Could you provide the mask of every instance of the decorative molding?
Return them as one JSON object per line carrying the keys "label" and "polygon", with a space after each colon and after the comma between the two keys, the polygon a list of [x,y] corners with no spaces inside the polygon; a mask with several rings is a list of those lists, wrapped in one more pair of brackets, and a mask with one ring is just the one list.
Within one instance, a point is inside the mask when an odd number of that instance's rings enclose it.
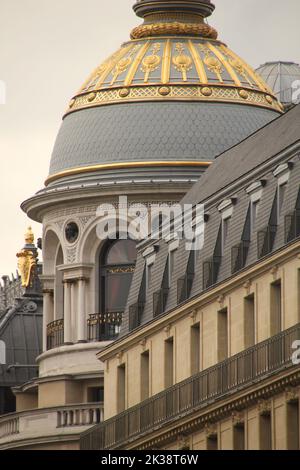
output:
{"label": "decorative molding", "polygon": [[247,295],[250,295],[252,283],[252,281],[253,280],[249,279],[243,284],[243,287],[246,291]]}
{"label": "decorative molding", "polygon": [[171,325],[170,324],[168,325],[164,328],[165,335],[167,336],[168,339],[170,337]]}
{"label": "decorative molding", "polygon": [[[47,186],[58,179],[70,176],[75,175],[94,172],[100,171],[121,169],[132,168],[140,168],[163,167],[200,167],[205,168],[211,165],[213,163],[210,161],[148,161],[141,162],[135,161],[137,162],[125,162],[104,164],[90,165],[92,166],[74,168],[57,173],[49,176],[45,182],[45,186]],[[69,213],[73,215],[76,213],[71,210]],[[84,212],[82,209],[78,212]],[[153,203],[157,205],[157,201]],[[97,205],[94,209],[97,210]]]}
{"label": "decorative molding", "polygon": [[249,186],[245,189],[246,193],[250,195],[251,194],[254,192],[263,190],[261,189],[266,186],[266,180],[261,180],[254,182]]}
{"label": "decorative molding", "polygon": [[274,266],[270,269],[270,273],[272,277],[273,276],[274,281],[277,280],[278,276],[279,267],[280,266],[276,265]]}
{"label": "decorative molding", "polygon": [[293,163],[291,162],[285,162],[287,163],[280,164],[273,172],[274,177],[277,177],[283,174],[284,173],[289,172],[293,167]]}
{"label": "decorative molding", "polygon": [[166,23],[160,22],[162,23],[144,24],[139,26],[133,29],[131,33],[131,39],[141,39],[156,36],[172,35],[197,36],[210,39],[217,39],[218,35],[217,31],[212,27],[205,23],[190,23],[172,22]]}
{"label": "decorative molding", "polygon": [[258,413],[263,416],[264,415],[269,415],[271,411],[271,402],[270,400],[266,400],[260,399],[262,400],[258,400],[257,409],[258,407]]}
{"label": "decorative molding", "polygon": [[251,105],[281,111],[279,104],[274,99],[271,104],[267,99],[268,95],[264,92],[251,89],[247,89],[247,95],[241,95],[241,91],[234,86],[218,85],[214,85],[206,86],[194,84],[192,85],[184,82],[179,84],[171,84],[167,86],[157,85],[151,85],[147,86],[143,85],[126,87],[126,95],[123,87],[115,88],[103,89],[93,92],[93,100],[91,101],[91,94],[87,93],[79,95],[71,101],[71,105],[64,115],[67,115],[80,109],[101,106],[109,104],[116,104],[132,102],[151,101],[188,101],[223,102],[230,102]]}

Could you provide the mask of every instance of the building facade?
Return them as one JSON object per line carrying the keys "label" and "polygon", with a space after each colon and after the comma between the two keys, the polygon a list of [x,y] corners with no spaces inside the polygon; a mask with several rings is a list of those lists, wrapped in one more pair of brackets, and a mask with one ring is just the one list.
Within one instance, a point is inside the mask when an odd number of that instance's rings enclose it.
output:
{"label": "building facade", "polygon": [[[120,338],[97,355],[105,366],[105,422],[85,433],[81,440],[82,449],[247,450],[299,450],[300,346],[300,226],[299,222],[300,184],[299,136],[300,106],[296,107],[220,156],[184,198],[181,203],[204,204],[206,217],[203,249],[199,253],[186,250],[186,239],[161,240],[158,244],[152,239],[139,246],[136,269]],[[145,274],[148,256],[154,257],[150,284],[145,286]],[[140,292],[145,292],[142,303]]]}
{"label": "building facade", "polygon": [[[37,357],[38,376],[20,386],[16,392],[17,414],[1,420],[0,448],[55,449],[79,449],[80,435],[102,421],[139,404],[140,400],[164,391],[169,385],[178,383],[189,375],[184,367],[174,368],[175,341],[172,328],[165,325],[160,333],[167,334],[170,365],[168,378],[150,376],[150,352],[145,337],[141,340],[144,350],[142,370],[149,372],[140,389],[129,391],[128,386],[135,388],[139,375],[133,369],[139,366],[139,357],[133,352],[130,379],[123,358],[123,348],[117,354],[119,363],[109,360],[102,366],[97,357],[101,350],[105,359],[121,342],[107,349],[121,334],[120,342],[137,334],[131,329],[153,321],[152,307],[155,302],[155,317],[180,304],[196,290],[197,281],[191,285],[191,276],[181,275],[180,297],[173,293],[167,296],[165,269],[162,254],[170,248],[147,245],[137,248],[138,240],[125,238],[124,234],[136,215],[134,210],[137,204],[143,204],[147,214],[156,206],[157,214],[153,221],[154,228],[159,228],[161,221],[160,209],[162,205],[169,207],[186,197],[192,200],[208,170],[222,160],[219,155],[282,116],[284,108],[261,77],[219,39],[217,31],[208,25],[206,20],[215,10],[210,0],[154,1],[138,0],[134,6],[134,12],[145,21],[131,32],[131,39],[94,71],[68,105],[52,154],[49,173],[44,188],[21,205],[29,217],[43,224],[43,273],[41,277],[44,297],[42,353]],[[205,369],[223,357],[210,346],[208,358],[204,354],[190,367]],[[213,258],[207,266],[208,282],[212,282],[223,268]],[[147,254],[147,284],[155,270],[153,292],[143,288],[144,250]],[[115,240],[107,240],[107,233],[112,227],[111,211],[118,210]],[[180,264],[173,258],[174,270],[197,264],[184,253]],[[207,186],[218,192],[217,183],[223,179],[217,174]],[[241,350],[242,340],[239,332],[240,340],[227,351],[230,355]],[[218,229],[212,225],[210,243],[217,243]],[[174,240],[167,245],[180,250]],[[257,333],[257,341],[266,336]],[[161,264],[154,267],[156,256]],[[200,322],[196,312],[195,326]],[[195,327],[195,348],[198,343]],[[122,424],[115,428],[122,433]],[[107,407],[104,415],[103,398]],[[161,350],[154,352],[159,357]]]}

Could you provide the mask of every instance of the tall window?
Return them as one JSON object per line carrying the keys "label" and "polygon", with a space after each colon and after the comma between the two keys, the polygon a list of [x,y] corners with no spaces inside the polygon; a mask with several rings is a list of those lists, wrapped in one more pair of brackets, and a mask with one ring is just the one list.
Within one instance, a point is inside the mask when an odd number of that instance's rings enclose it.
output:
{"label": "tall window", "polygon": [[164,369],[165,381],[164,379],[165,384],[165,388],[171,387],[174,383],[174,342],[173,337],[165,341],[165,362],[164,366],[165,370]]}
{"label": "tall window", "polygon": [[218,319],[217,333],[218,337],[218,361],[220,362],[228,358],[228,309],[226,308],[219,311],[217,319]]}
{"label": "tall window", "polygon": [[255,232],[256,230],[256,226],[258,213],[260,200],[256,200],[251,202],[251,234]]}
{"label": "tall window", "polygon": [[282,210],[284,202],[286,192],[287,188],[287,181],[286,183],[279,185],[278,192],[278,220],[282,214]]}
{"label": "tall window", "polygon": [[271,285],[271,289],[270,293],[271,297],[270,302],[270,323],[271,337],[281,332],[282,328],[282,289],[281,280],[279,280],[272,284]]}
{"label": "tall window", "polygon": [[134,270],[136,261],[136,243],[131,240],[115,240],[110,242],[102,254],[100,266],[101,272],[101,286],[100,305],[101,313],[123,313],[126,306],[128,296]]}
{"label": "tall window", "polygon": [[244,299],[244,346],[246,349],[254,345],[255,343],[255,298],[254,294],[253,294],[245,298]]}
{"label": "tall window", "polygon": [[230,221],[230,217],[222,219],[222,244],[221,248],[222,252],[222,256],[224,256],[224,255],[226,244],[228,233]]}

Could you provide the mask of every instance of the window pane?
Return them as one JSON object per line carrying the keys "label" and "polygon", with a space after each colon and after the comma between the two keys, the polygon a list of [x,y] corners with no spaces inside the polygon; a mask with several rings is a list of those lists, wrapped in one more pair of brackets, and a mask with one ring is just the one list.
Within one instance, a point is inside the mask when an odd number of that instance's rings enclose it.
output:
{"label": "window pane", "polygon": [[125,310],[126,305],[130,287],[132,278],[132,273],[115,273],[113,274],[107,274],[106,285],[106,297],[105,308],[107,312],[119,311],[122,312]]}
{"label": "window pane", "polygon": [[136,243],[131,240],[119,240],[114,242],[108,251],[106,259],[106,265],[130,264],[135,264],[137,255],[136,250]]}

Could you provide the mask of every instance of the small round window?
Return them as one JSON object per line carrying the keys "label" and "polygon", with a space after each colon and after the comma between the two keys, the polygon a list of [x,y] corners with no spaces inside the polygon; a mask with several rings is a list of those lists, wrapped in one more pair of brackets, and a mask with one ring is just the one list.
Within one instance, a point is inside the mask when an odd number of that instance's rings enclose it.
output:
{"label": "small round window", "polygon": [[69,243],[75,243],[78,238],[79,234],[79,230],[78,226],[75,222],[72,222],[68,223],[65,229],[65,233],[66,239]]}

